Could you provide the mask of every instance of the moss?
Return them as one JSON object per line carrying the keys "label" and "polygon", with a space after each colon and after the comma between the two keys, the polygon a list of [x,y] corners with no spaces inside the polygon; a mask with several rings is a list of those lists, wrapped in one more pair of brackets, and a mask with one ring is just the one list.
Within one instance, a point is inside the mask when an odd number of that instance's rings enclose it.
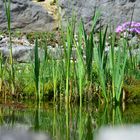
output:
{"label": "moss", "polygon": [[33,84],[31,84],[27,86],[23,89],[23,94],[26,95],[35,95],[35,85]]}
{"label": "moss", "polygon": [[55,46],[57,44],[62,44],[61,38],[60,37],[59,32],[31,32],[26,34],[27,38],[30,42],[30,43],[34,43],[35,37],[37,36],[39,40],[40,45],[47,42],[47,45]]}
{"label": "moss", "polygon": [[140,104],[136,104],[132,103],[133,104],[128,104],[126,105],[126,109],[123,113],[123,116],[126,116],[124,117],[123,118],[124,123],[130,123],[131,122],[133,124],[139,123],[140,121],[140,116],[139,118],[140,114],[140,110],[139,107],[140,109]]}
{"label": "moss", "polygon": [[130,84],[125,84],[123,87],[124,90],[126,94],[126,99],[129,101],[136,101],[140,100],[140,80],[134,80],[133,78],[133,82],[132,80]]}
{"label": "moss", "polygon": [[53,92],[53,83],[49,81],[50,82],[45,83],[44,86],[44,93],[47,94],[52,94]]}

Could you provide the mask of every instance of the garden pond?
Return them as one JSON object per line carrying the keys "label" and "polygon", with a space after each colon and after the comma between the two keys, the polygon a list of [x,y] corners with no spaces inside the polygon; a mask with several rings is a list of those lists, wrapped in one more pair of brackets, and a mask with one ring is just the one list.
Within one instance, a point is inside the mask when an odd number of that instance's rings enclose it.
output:
{"label": "garden pond", "polygon": [[67,108],[64,106],[60,104],[56,104],[54,105],[50,103],[42,103],[39,105],[34,104],[36,103],[14,102],[8,101],[5,103],[1,103],[0,106],[0,122],[1,126],[2,126],[13,129],[18,129],[30,131],[37,131],[45,133],[50,136],[51,139],[56,140],[93,140],[96,133],[101,127],[110,125],[113,126],[119,125],[123,126],[125,124],[139,124],[140,122],[140,109],[139,111],[140,104],[129,104],[126,106],[120,107],[110,108],[110,106],[100,105],[100,106],[91,104],[93,105],[84,106],[81,108],[75,105],[76,106],[70,106]]}

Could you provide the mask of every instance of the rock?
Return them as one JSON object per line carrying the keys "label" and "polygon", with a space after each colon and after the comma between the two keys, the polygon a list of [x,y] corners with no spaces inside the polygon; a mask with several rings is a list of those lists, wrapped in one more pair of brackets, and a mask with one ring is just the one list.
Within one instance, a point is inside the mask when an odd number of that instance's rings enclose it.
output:
{"label": "rock", "polygon": [[0,140],[51,140],[49,136],[47,134],[41,133],[30,132],[26,130],[20,128],[16,129],[18,128],[9,128],[1,127],[0,130]]}
{"label": "rock", "polygon": [[99,131],[98,135],[97,135],[95,140],[139,140],[140,138],[140,126],[138,125],[129,125],[127,126],[122,126],[124,127],[119,126],[115,127],[108,127],[99,129]]}
{"label": "rock", "polygon": [[[37,3],[32,2],[32,0],[11,0],[11,28],[14,29],[19,29],[23,31],[23,32],[38,31],[49,31],[55,28],[54,21],[53,17],[41,6],[36,4]],[[4,4],[4,0],[1,0],[0,3],[0,30],[4,30],[7,29],[7,20],[5,12]]]}
{"label": "rock", "polygon": [[[21,63],[24,62],[24,63],[33,62],[34,60],[34,46],[35,46],[34,44],[30,44],[24,35],[23,37],[18,39],[19,38],[12,38],[12,55],[14,60]],[[58,44],[57,43],[55,47],[49,46],[46,47],[48,54],[49,57],[55,59],[63,59],[64,57],[64,51],[63,46],[58,46]],[[9,58],[10,51],[9,44],[9,38],[5,36],[1,36],[0,39],[0,52],[1,52],[4,59],[4,60],[8,58]],[[44,59],[45,53],[44,49],[39,48],[39,56],[41,62]],[[76,59],[76,50],[74,47],[72,50],[72,55],[71,59]]]}
{"label": "rock", "polygon": [[129,46],[133,47],[134,48],[139,48],[140,44],[140,39],[136,36],[132,37],[128,42],[129,42]]}
{"label": "rock", "polygon": [[[15,37],[17,38],[12,37],[12,55],[14,60],[21,63],[22,62],[33,62],[34,60],[34,47],[35,45],[30,43],[27,39],[26,36],[23,36],[19,38]],[[50,45],[46,47],[47,51],[47,57],[48,55],[51,60],[51,58],[55,59],[60,60],[64,59],[64,47],[57,44],[56,43],[54,47],[50,46]],[[8,58],[9,58],[10,51],[9,44],[9,38],[5,35],[6,36],[2,35],[0,37],[0,52],[1,52],[4,59],[4,60]],[[131,46],[131,54],[135,56],[139,56],[140,48],[139,50],[140,45],[140,41],[139,37],[135,35],[136,36],[131,36],[128,41],[129,45],[130,48]],[[77,58],[77,51],[75,47],[72,48],[71,60],[76,60]],[[39,57],[41,62],[44,58],[45,54],[45,50],[41,48],[39,48]],[[110,50],[111,46],[109,42],[106,42],[106,46],[105,51],[107,54]],[[86,51],[84,45],[82,51],[83,58],[85,61],[86,57]],[[118,36],[118,42],[121,46],[122,42],[123,38],[122,39],[120,35],[120,39]],[[95,36],[95,43],[98,44],[99,44],[99,40],[97,36]],[[118,51],[119,48],[117,47],[115,47],[115,51]],[[68,46],[66,41],[66,50]],[[128,53],[129,58],[130,57],[130,53]],[[75,38],[76,40],[76,37]]]}
{"label": "rock", "polygon": [[[71,14],[77,14],[75,15],[79,18],[78,19],[82,18],[84,22],[86,27],[88,30],[92,23],[92,18],[94,14],[95,9],[99,10],[101,14],[101,19],[99,23],[100,25],[100,23],[104,25],[107,24],[117,26],[122,23],[127,21],[131,21],[132,15],[133,15],[133,21],[135,21],[139,22],[140,20],[140,4],[139,0],[58,0],[61,8],[61,15],[63,23],[64,24],[67,22],[65,21],[73,15]],[[134,9],[134,13],[133,14],[133,9]],[[135,4],[135,8],[134,6]]]}
{"label": "rock", "polygon": [[[29,61],[33,60],[33,44],[30,44],[26,38],[24,37],[20,39],[14,38],[12,38],[12,47],[13,59],[19,62],[31,62]],[[10,58],[9,57],[10,52],[9,45],[9,38],[5,36],[2,36],[0,42],[0,50],[4,59]]]}

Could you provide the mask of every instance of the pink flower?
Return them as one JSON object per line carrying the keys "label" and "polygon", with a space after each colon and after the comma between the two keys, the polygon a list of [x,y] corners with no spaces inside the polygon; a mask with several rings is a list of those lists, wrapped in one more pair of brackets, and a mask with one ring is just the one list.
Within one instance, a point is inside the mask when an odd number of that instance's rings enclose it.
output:
{"label": "pink flower", "polygon": [[135,33],[140,34],[140,22],[136,22],[132,21],[133,22],[126,22],[121,25],[120,25],[117,27],[115,32],[117,33],[121,33],[122,32],[127,31]]}

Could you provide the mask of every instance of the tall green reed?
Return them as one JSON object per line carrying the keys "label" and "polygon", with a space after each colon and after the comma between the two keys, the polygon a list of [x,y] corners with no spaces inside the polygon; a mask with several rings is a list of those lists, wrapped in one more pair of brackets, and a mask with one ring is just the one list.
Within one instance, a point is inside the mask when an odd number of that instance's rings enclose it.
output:
{"label": "tall green reed", "polygon": [[86,72],[85,68],[84,59],[83,61],[82,46],[83,32],[82,30],[83,26],[82,21],[79,27],[78,38],[78,43],[75,39],[74,42],[74,44],[76,48],[77,55],[76,66],[76,73],[78,81],[78,86],[80,98],[80,107],[82,107],[82,97],[84,88],[85,80],[84,81],[85,75],[85,70]]}
{"label": "tall green reed", "polygon": [[0,53],[0,93],[2,90],[3,78],[4,74],[3,76],[3,62],[2,53]]}
{"label": "tall green reed", "polygon": [[36,94],[36,99],[38,103],[40,100],[40,61],[38,51],[38,41],[37,37],[35,41],[34,56],[35,56],[34,61],[34,78],[35,82]]}
{"label": "tall green reed", "polygon": [[124,75],[126,63],[128,54],[127,47],[127,42],[124,38],[121,42],[121,44],[118,44],[117,49],[119,50],[115,50],[114,43],[115,45],[115,36],[116,38],[115,33],[113,36],[112,34],[110,54],[109,52],[110,56],[109,55],[110,62],[110,73],[112,80],[112,91],[111,89],[113,101],[118,102],[120,102],[122,89]]}
{"label": "tall green reed", "polygon": [[[93,17],[92,26],[91,30],[88,36],[88,33],[86,32],[86,28],[85,30],[84,25],[82,21],[80,22],[82,22],[81,25],[81,30],[78,32],[82,32],[83,36],[83,39],[85,47],[86,63],[86,67],[87,79],[90,81],[92,81],[92,75],[93,59],[93,54],[94,42],[93,44],[94,33],[97,21],[98,21],[100,15],[99,11],[95,11],[95,13]],[[82,40],[81,41],[82,43]]]}
{"label": "tall green reed", "polygon": [[12,50],[12,43],[11,28],[11,20],[10,5],[10,0],[8,0],[8,2],[5,0],[4,3],[5,9],[7,20],[8,27],[9,39],[9,46],[10,52],[9,56],[11,57],[9,57],[10,63],[10,71],[11,85],[12,94],[15,94],[15,74],[13,61]]}
{"label": "tall green reed", "polygon": [[94,57],[97,67],[98,71],[98,75],[101,87],[102,93],[101,91],[103,98],[104,96],[105,101],[108,102],[108,100],[109,100],[107,96],[108,96],[106,85],[107,85],[107,71],[106,67],[107,61],[107,54],[105,52],[105,46],[107,31],[107,26],[104,33],[103,34],[100,28],[99,38],[99,42],[97,45],[95,42],[96,49],[95,47]]}
{"label": "tall green reed", "polygon": [[42,94],[43,100],[44,102],[45,89],[46,75],[46,68],[48,64],[48,56],[47,43],[45,39],[44,37],[44,39],[45,43],[44,41],[43,46],[44,56],[42,64],[40,67],[40,71],[41,75],[40,73],[41,77],[42,78],[40,78],[42,82]]}
{"label": "tall green reed", "polygon": [[53,64],[52,69],[52,73],[53,77],[52,75],[53,80],[53,84],[54,98],[54,103],[56,100],[57,92],[57,88],[59,73],[57,72],[62,70],[59,69],[59,62],[58,61],[53,59],[52,62]]}
{"label": "tall green reed", "polygon": [[69,81],[70,77],[69,79],[70,75],[70,68],[71,62],[70,64],[71,58],[72,48],[74,35],[75,23],[74,18],[73,18],[71,23],[70,21],[67,27],[66,36],[66,40],[67,44],[64,43],[64,48],[65,58],[66,72],[66,94],[65,99],[66,103],[69,103]]}
{"label": "tall green reed", "polygon": [[[74,43],[76,47],[77,53],[77,71],[78,83],[80,99],[80,106],[82,106],[82,94],[84,89],[84,85],[87,81],[91,83],[92,83],[92,78],[93,62],[93,51],[94,45],[93,41],[94,35],[94,29],[96,25],[99,15],[98,11],[97,13],[96,11],[95,14],[93,17],[93,24],[92,29],[89,34],[88,36],[88,33],[87,33],[83,23],[81,19],[81,21],[79,25],[78,35],[78,39],[77,43],[75,39]],[[86,80],[83,79],[86,77]],[[85,49],[85,53],[84,55],[84,51]],[[84,61],[85,58],[85,63]]]}

